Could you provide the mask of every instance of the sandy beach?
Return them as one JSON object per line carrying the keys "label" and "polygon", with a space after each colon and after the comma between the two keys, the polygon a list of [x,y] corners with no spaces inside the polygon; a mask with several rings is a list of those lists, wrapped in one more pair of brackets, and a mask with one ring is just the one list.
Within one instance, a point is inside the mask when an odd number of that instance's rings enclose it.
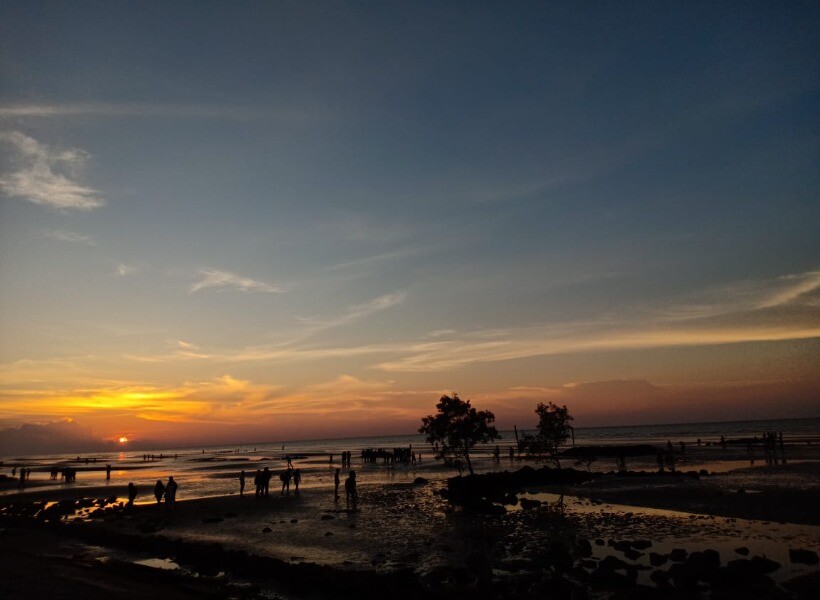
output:
{"label": "sandy beach", "polygon": [[[810,459],[813,449],[786,465],[745,467],[712,474],[661,475],[646,471],[597,473],[589,482],[524,486],[502,491],[512,499],[478,512],[452,505],[447,499],[449,472],[440,468],[415,481],[383,481],[360,484],[358,510],[347,510],[343,499],[335,502],[330,486],[317,486],[283,495],[273,487],[269,498],[257,498],[251,493],[181,500],[172,511],[149,502],[124,508],[122,486],[91,486],[78,490],[33,489],[2,498],[3,580],[1,591],[4,598],[30,597],[26,579],[70,597],[145,597],[145,590],[172,587],[176,597],[311,598],[351,597],[382,598],[387,588],[393,597],[451,597],[455,592],[490,598],[575,597],[689,597],[814,598],[820,584],[817,555],[820,550],[819,486],[820,462]],[[495,470],[516,470],[522,463],[505,461]]]}

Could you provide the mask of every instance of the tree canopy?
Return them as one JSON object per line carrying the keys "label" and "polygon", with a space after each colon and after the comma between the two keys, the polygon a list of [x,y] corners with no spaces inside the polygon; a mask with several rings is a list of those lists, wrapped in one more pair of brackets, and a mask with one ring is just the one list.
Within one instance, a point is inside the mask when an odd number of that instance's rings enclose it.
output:
{"label": "tree canopy", "polygon": [[574,435],[573,428],[570,423],[573,419],[566,406],[559,406],[549,401],[549,404],[539,403],[534,411],[538,416],[539,420],[536,426],[536,436],[526,436],[523,444],[530,453],[546,455],[553,459],[559,467],[558,450],[570,437]]}
{"label": "tree canopy", "polygon": [[459,466],[459,462],[463,458],[471,475],[474,473],[470,457],[470,449],[478,443],[487,443],[501,437],[494,426],[495,416],[491,411],[478,411],[472,407],[469,400],[463,401],[454,392],[452,396],[443,395],[436,406],[437,414],[424,417],[419,432],[425,434],[427,442],[437,447],[436,458],[443,459],[448,466]]}

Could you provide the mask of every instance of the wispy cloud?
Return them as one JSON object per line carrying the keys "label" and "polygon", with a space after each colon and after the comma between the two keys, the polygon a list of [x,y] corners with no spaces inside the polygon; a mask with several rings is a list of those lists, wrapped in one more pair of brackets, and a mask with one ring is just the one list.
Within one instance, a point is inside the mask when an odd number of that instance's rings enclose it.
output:
{"label": "wispy cloud", "polygon": [[813,292],[820,289],[820,271],[810,271],[802,273],[787,275],[769,279],[739,281],[698,292],[687,297],[675,299],[671,305],[659,310],[660,318],[671,321],[680,321],[718,317],[724,315],[758,311],[776,308],[798,303]]}
{"label": "wispy cloud", "polygon": [[43,235],[48,238],[59,241],[64,242],[95,246],[96,242],[89,236],[69,231],[61,230],[44,231]]}
{"label": "wispy cloud", "polygon": [[89,156],[86,152],[76,149],[58,151],[18,131],[2,131],[0,135],[0,141],[11,148],[9,164],[14,164],[14,169],[0,177],[0,191],[10,196],[22,198],[36,204],[46,205],[61,209],[89,210],[103,206],[105,201],[97,190],[81,184],[78,180],[83,167]]}
{"label": "wispy cloud", "polygon": [[138,267],[130,265],[123,263],[117,263],[115,271],[116,276],[121,277],[125,277],[136,272]]}
{"label": "wispy cloud", "polygon": [[17,104],[0,106],[0,117],[52,118],[65,117],[151,118],[179,118],[231,120],[235,121],[269,119],[293,120],[314,119],[328,113],[325,109],[307,108],[232,106],[224,106],[200,104],[118,103],[85,103],[65,104],[53,103],[51,104]]}
{"label": "wispy cloud", "polygon": [[199,271],[200,279],[189,287],[189,293],[195,293],[202,290],[214,288],[217,291],[234,290],[244,292],[279,293],[286,291],[283,287],[269,283],[238,275],[230,272],[211,269],[203,269]]}
{"label": "wispy cloud", "polygon": [[302,317],[298,320],[305,324],[311,325],[315,328],[314,332],[341,326],[366,317],[370,315],[387,309],[402,303],[406,298],[406,292],[395,292],[397,293],[386,294],[373,299],[367,302],[349,307],[345,313],[336,317],[329,319],[321,319],[310,317]]}

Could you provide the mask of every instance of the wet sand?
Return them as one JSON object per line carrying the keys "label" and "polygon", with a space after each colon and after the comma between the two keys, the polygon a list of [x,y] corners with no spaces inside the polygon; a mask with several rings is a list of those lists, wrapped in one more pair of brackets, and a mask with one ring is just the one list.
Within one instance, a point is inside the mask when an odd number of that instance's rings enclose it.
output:
{"label": "wet sand", "polygon": [[[10,598],[51,597],[146,597],[172,587],[176,598],[196,596],[264,598],[384,597],[386,586],[394,597],[450,597],[464,592],[473,597],[523,598],[536,597],[642,597],[699,597],[698,589],[720,599],[726,581],[750,585],[737,597],[814,598],[818,590],[818,565],[794,561],[790,549],[820,553],[820,525],[815,507],[820,505],[816,480],[820,463],[807,462],[769,467],[746,468],[702,478],[604,475],[587,484],[513,490],[519,498],[542,506],[523,510],[521,501],[493,514],[466,514],[451,507],[440,495],[447,483],[441,478],[425,484],[375,483],[359,486],[359,511],[347,511],[328,488],[313,488],[283,496],[273,489],[269,499],[235,495],[179,501],[172,512],[147,503],[130,509],[70,506],[70,515],[49,521],[17,516],[16,508],[44,498],[37,490],[2,500],[0,511],[3,580],[0,596]],[[50,499],[110,496],[111,485],[49,491]],[[691,557],[717,552],[719,564],[700,574],[691,559],[671,560],[677,550]],[[761,565],[770,571],[751,578],[740,575]],[[803,592],[790,582],[803,580]],[[29,589],[24,581],[36,580]]]}

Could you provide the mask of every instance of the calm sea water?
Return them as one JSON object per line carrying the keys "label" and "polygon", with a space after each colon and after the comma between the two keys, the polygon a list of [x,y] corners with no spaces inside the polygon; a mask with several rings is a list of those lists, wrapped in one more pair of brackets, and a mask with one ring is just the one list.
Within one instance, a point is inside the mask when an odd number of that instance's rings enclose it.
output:
{"label": "calm sea water", "polygon": [[[70,489],[82,493],[105,495],[101,487],[117,487],[132,481],[144,489],[140,496],[145,499],[156,480],[173,475],[180,485],[179,498],[202,497],[238,493],[238,473],[244,469],[248,478],[248,487],[252,487],[253,472],[266,466],[275,472],[285,469],[287,455],[293,457],[294,466],[303,470],[303,489],[330,487],[342,451],[353,452],[353,466],[362,484],[396,481],[412,481],[415,477],[440,478],[453,474],[434,459],[432,450],[421,435],[407,435],[279,442],[251,445],[168,448],[82,455],[63,455],[0,457],[3,462],[0,472],[11,475],[13,467],[31,468],[31,478],[24,491]],[[782,431],[787,444],[792,443],[820,442],[820,418],[803,419],[615,427],[579,428],[575,431],[575,445],[653,444],[661,445],[683,441],[692,449],[697,439],[710,444],[718,441],[722,435],[730,439],[758,436],[767,431]],[[401,465],[391,468],[378,464],[362,464],[358,455],[363,448],[397,448],[410,446],[423,457],[418,465]],[[736,457],[722,456],[723,465],[694,456],[690,461],[690,468],[729,469],[748,459],[739,449]],[[50,479],[49,471],[54,465],[78,468],[77,483],[66,484]],[[491,459],[493,444],[475,449],[475,467],[478,472],[499,468]],[[504,450],[515,443],[514,431],[501,431],[502,439],[496,443]],[[655,468],[654,457],[630,461],[630,468]],[[16,486],[5,486],[0,492],[4,495],[20,493]],[[600,462],[593,468],[604,471],[614,467],[607,462]],[[112,464],[112,479],[105,480],[105,464]],[[517,468],[518,464],[505,461],[501,468]],[[144,460],[145,453],[153,455],[154,459]],[[330,454],[334,454],[334,462],[330,463]],[[275,477],[272,485],[279,485]]]}

